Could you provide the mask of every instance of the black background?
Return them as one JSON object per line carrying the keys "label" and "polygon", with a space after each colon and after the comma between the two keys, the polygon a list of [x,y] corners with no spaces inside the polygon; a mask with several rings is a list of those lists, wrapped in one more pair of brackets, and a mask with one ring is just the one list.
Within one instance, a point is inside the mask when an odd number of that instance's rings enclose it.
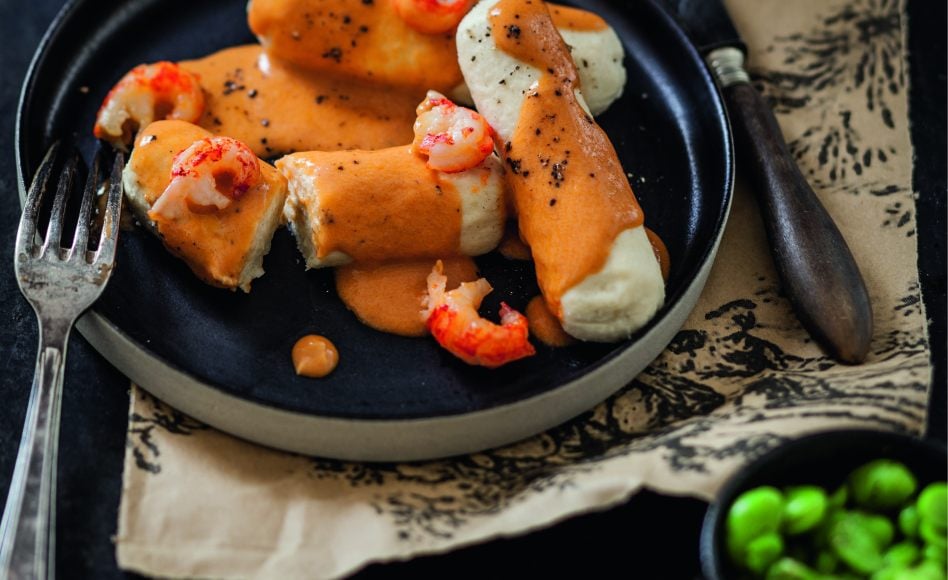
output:
{"label": "black background", "polygon": [[[618,508],[581,516],[523,537],[495,541],[440,556],[418,558],[409,562],[369,566],[359,577],[549,575],[575,570],[590,575],[608,573],[647,577],[686,578],[699,576],[697,540],[706,504],[693,499],[665,497],[645,491]],[[128,381],[102,358],[77,333],[72,336],[67,364],[59,468],[58,527],[58,569],[61,577],[113,578],[127,576],[116,568],[111,537],[115,532],[125,438]],[[909,52],[912,137],[916,158],[914,188],[918,195],[919,267],[930,326],[934,379],[928,436],[944,440],[946,435],[945,259],[946,129],[946,3],[926,0],[909,0]],[[32,310],[18,292],[12,271],[12,247],[20,209],[15,202],[16,176],[14,165],[13,136],[16,101],[33,50],[61,4],[62,0],[0,0],[0,183],[6,204],[0,207],[0,391],[0,497],[5,497],[12,472],[35,359],[36,331]]]}

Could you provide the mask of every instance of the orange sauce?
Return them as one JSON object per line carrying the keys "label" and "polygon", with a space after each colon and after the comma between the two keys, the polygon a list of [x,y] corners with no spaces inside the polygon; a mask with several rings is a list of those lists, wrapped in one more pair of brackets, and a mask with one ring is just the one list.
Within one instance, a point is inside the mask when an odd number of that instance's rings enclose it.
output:
{"label": "orange sauce", "polygon": [[[269,164],[260,163],[264,181],[242,195],[226,209],[205,214],[189,213],[186,218],[175,220],[159,219],[156,223],[158,235],[170,251],[185,260],[198,277],[213,285],[231,288],[235,286],[257,234],[257,226],[275,202],[280,208],[287,191],[286,179]],[[134,149],[128,163],[130,170],[136,175],[149,207],[159,198],[171,180],[171,167],[175,156],[196,141],[212,134],[185,121],[156,121],[139,132]],[[282,201],[274,201],[274,196],[280,197]]]}
{"label": "orange sauce", "polygon": [[552,20],[556,28],[563,30],[584,31],[600,31],[608,28],[608,24],[601,17],[594,13],[576,8],[551,3],[547,3]]}
{"label": "orange sauce", "polygon": [[459,192],[450,182],[440,179],[439,173],[428,169],[423,159],[412,152],[411,147],[397,147],[378,151],[312,152],[293,154],[292,159],[306,161],[311,169],[310,175],[318,185],[319,199],[304,199],[309,216],[319,212],[321,226],[315,232],[319,258],[336,251],[344,252],[355,261],[382,262],[396,255],[407,259],[457,255],[460,250],[461,220],[461,202]]}
{"label": "orange sauce", "polygon": [[504,235],[497,249],[506,258],[510,260],[530,261],[532,258],[530,248],[521,239],[515,225],[512,227],[508,226],[505,230]]}
{"label": "orange sauce", "polygon": [[[344,266],[336,269],[336,286],[339,297],[362,322],[375,329],[403,336],[417,337],[428,334],[422,315],[422,302],[427,292],[426,281],[434,264],[434,260],[413,261],[368,265],[361,264]],[[477,268],[473,261],[466,257],[443,258],[444,272],[448,279],[447,288],[455,288],[462,282],[470,282],[477,279]]]}
{"label": "orange sauce", "polygon": [[[437,9],[430,15],[415,15],[415,30],[398,12],[398,5],[413,4],[392,0],[253,0],[248,7],[248,23],[271,56],[321,73],[412,89],[418,101],[427,89],[449,92],[463,81],[458,63],[453,29],[439,34],[433,31],[445,28],[440,23]],[[596,14],[575,8],[550,4],[551,14],[557,28],[581,31],[599,31],[607,28],[606,22]],[[423,21],[427,26],[417,27]]]}
{"label": "orange sauce", "polygon": [[526,316],[528,320],[530,334],[545,344],[552,347],[562,347],[573,343],[576,340],[564,331],[559,321],[551,312],[542,296],[535,296],[528,304],[526,310]]}
{"label": "orange sauce", "polygon": [[428,88],[446,93],[462,81],[453,32],[434,35],[424,34],[413,29],[397,15],[392,0],[253,0],[248,7],[248,19],[251,30],[258,36],[270,55],[322,73],[341,75],[373,83],[405,87],[420,91],[418,102]]}
{"label": "orange sauce", "polygon": [[413,138],[412,128],[415,118],[415,108],[425,92],[379,90],[377,85],[322,75],[264,56],[262,48],[256,44],[225,49],[204,58],[180,63],[183,68],[198,75],[206,96],[206,109],[199,125],[215,134],[229,136],[245,142],[258,156],[266,158],[301,150],[375,149],[410,143]]}
{"label": "orange sauce", "polygon": [[445,3],[429,0],[391,0],[396,13],[400,17],[412,28],[424,34],[431,35],[453,33],[462,19],[476,0],[460,0],[453,3]]}
{"label": "orange sauce", "polygon": [[617,235],[622,231],[642,224],[643,216],[610,140],[605,133],[583,109],[573,93],[580,82],[569,51],[556,29],[543,2],[528,0],[500,0],[491,11],[490,19],[496,46],[503,51],[544,71],[537,88],[526,95],[517,127],[509,142],[502,147],[507,165],[507,184],[514,197],[521,236],[531,249],[541,289],[552,311],[561,318],[560,299],[565,292],[602,267]]}
{"label": "orange sauce", "polygon": [[670,269],[670,256],[666,246],[660,237],[653,231],[646,227],[645,230],[647,236],[660,267],[662,276],[666,283],[668,280]]}
{"label": "orange sauce", "polygon": [[321,378],[332,372],[337,366],[339,359],[339,354],[334,344],[327,338],[317,335],[306,335],[297,341],[292,350],[292,358],[295,370],[298,375],[314,378]]}

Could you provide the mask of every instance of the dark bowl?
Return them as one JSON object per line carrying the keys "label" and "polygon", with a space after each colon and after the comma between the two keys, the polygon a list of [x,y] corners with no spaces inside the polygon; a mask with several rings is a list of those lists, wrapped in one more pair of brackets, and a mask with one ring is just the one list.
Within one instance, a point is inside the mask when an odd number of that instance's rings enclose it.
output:
{"label": "dark bowl", "polygon": [[797,439],[773,449],[736,473],[723,487],[709,508],[704,520],[700,541],[700,555],[703,574],[710,580],[736,579],[742,575],[730,562],[724,545],[726,515],[735,498],[746,490],[763,485],[772,485],[779,488],[790,485],[815,484],[831,490],[841,485],[854,469],[873,459],[886,458],[902,462],[915,474],[921,487],[934,481],[945,480],[948,469],[948,451],[943,443],[889,432],[850,429],[822,432]]}

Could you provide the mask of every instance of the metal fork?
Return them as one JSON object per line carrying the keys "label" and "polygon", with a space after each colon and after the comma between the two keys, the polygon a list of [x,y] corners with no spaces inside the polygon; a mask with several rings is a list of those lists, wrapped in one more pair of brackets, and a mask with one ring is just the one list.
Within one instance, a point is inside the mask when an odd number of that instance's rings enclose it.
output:
{"label": "metal fork", "polygon": [[[53,578],[55,574],[55,515],[57,458],[64,364],[69,335],[76,318],[100,296],[113,268],[121,209],[123,156],[118,154],[112,168],[99,242],[96,251],[88,250],[94,200],[104,164],[101,152],[94,159],[86,180],[73,242],[67,250],[61,246],[65,208],[77,172],[78,156],[74,154],[65,163],[56,185],[49,183],[60,147],[57,142],[48,151],[31,185],[19,226],[15,250],[15,271],[20,289],[35,311],[39,325],[39,347],[34,378],[16,463],[0,528],[0,578]],[[56,190],[47,231],[42,244],[36,241],[37,223],[43,198],[54,185]]]}

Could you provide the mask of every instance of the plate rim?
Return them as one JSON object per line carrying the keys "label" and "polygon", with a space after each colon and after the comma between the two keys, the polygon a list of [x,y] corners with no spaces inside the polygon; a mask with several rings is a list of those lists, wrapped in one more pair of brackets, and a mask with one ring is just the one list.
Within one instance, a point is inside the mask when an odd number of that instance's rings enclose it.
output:
{"label": "plate rim", "polygon": [[[585,411],[621,389],[665,349],[693,309],[710,273],[730,214],[735,182],[734,144],[730,123],[719,86],[698,52],[679,24],[656,0],[647,0],[648,9],[660,18],[699,67],[703,82],[711,88],[712,103],[726,146],[723,151],[724,173],[723,203],[718,206],[713,237],[697,260],[698,266],[688,282],[663,307],[660,318],[653,319],[630,343],[605,355],[581,375],[554,388],[512,401],[473,411],[412,418],[356,418],[304,413],[273,402],[236,394],[212,382],[205,382],[132,338],[93,307],[76,322],[77,329],[99,353],[136,384],[175,407],[212,426],[245,439],[280,449],[348,460],[393,461],[430,459],[473,452],[516,441],[543,431]],[[39,71],[44,66],[55,41],[76,10],[89,0],[67,0],[46,29],[35,51],[21,87],[15,120],[14,150],[21,207],[26,197],[24,119]],[[550,408],[549,399],[574,397],[574,402],[558,410]],[[497,429],[496,418],[511,414],[520,417],[505,429]],[[494,420],[494,435],[469,429],[472,424],[487,424]],[[321,438],[331,431],[345,432],[342,441]],[[247,412],[268,418],[266,424],[248,420]],[[574,391],[587,388],[587,396],[576,399]],[[200,403],[191,404],[188,396],[197,394]],[[311,432],[309,436],[289,433],[301,429]],[[351,439],[365,444],[353,450]],[[589,385],[597,381],[608,386]]]}

